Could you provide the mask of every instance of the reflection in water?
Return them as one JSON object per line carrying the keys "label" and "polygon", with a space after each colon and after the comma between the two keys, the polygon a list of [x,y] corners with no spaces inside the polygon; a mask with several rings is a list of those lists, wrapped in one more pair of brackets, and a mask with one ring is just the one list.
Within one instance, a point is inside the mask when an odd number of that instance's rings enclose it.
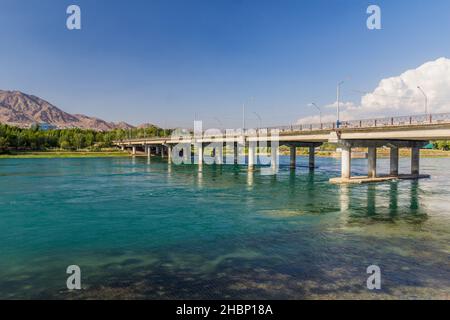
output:
{"label": "reflection in water", "polygon": [[412,213],[417,213],[417,212],[419,208],[419,182],[417,181],[412,181],[411,184],[410,193],[411,201],[410,208],[412,211]]}
{"label": "reflection in water", "polygon": [[350,208],[350,188],[348,184],[343,184],[341,185],[340,186],[340,194],[339,198],[340,200],[340,204],[341,212],[347,212]]}
{"label": "reflection in water", "polygon": [[310,208],[314,208],[317,195],[317,190],[315,190],[315,186],[314,173],[310,171],[308,171],[306,178],[306,188],[307,200],[310,207]]}
{"label": "reflection in water", "polygon": [[132,173],[136,173],[137,172],[136,163],[136,157],[134,156],[132,157],[131,158],[131,164],[132,166],[131,171]]}
{"label": "reflection in water", "polygon": [[[200,188],[204,187],[203,186],[203,171],[199,169],[198,173],[197,174],[197,186]],[[199,167],[201,167],[200,165]]]}
{"label": "reflection in water", "polygon": [[[366,226],[368,221],[389,223],[400,222],[412,223],[416,225],[425,222],[428,218],[426,208],[420,204],[419,189],[419,182],[404,181],[400,182],[396,181],[388,184],[346,185],[339,185],[339,199],[341,216],[341,221],[346,224]],[[398,186],[401,185],[401,190]]]}
{"label": "reflection in water", "polygon": [[398,182],[394,181],[396,182],[390,182],[389,191],[389,210],[391,217],[395,217],[397,215],[398,207]]}
{"label": "reflection in water", "polygon": [[368,216],[372,216],[376,215],[376,184],[368,184],[367,189],[367,214]]}
{"label": "reflection in water", "polygon": [[248,171],[247,176],[247,185],[250,189],[250,191],[253,187],[254,183],[254,171]]}

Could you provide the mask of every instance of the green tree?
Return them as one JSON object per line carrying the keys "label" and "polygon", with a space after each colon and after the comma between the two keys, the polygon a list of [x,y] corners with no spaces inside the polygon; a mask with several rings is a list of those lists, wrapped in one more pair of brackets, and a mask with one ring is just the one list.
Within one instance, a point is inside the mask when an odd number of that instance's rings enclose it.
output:
{"label": "green tree", "polygon": [[7,138],[5,137],[0,137],[0,152],[2,152],[2,153],[7,151],[9,146],[9,142]]}

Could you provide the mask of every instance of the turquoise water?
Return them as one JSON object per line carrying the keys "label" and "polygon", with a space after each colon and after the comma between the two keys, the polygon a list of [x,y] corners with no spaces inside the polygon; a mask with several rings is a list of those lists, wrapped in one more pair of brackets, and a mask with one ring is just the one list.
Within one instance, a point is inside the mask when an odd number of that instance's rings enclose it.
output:
{"label": "turquoise water", "polygon": [[[292,173],[287,166],[288,158],[282,158],[280,172],[277,176],[248,175],[244,166],[205,166],[200,173],[195,166],[174,166],[153,157],[151,165],[145,158],[101,158],[95,159],[0,159],[0,298],[41,298],[64,299],[90,298],[151,299],[258,298],[289,299],[364,298],[450,299],[450,159],[422,159],[421,171],[432,175],[429,180],[395,182],[372,185],[338,186],[329,184],[328,179],[339,175],[339,160],[327,158],[318,158],[316,171],[311,175],[306,167],[307,158],[298,158],[298,171]],[[82,291],[71,292],[66,291],[66,267],[74,264],[82,268]],[[376,292],[366,289],[366,267],[374,264],[380,266],[382,274],[382,289]],[[365,172],[366,160],[353,160],[353,170],[356,174]],[[379,172],[387,172],[388,160],[379,159]],[[401,171],[409,171],[409,159],[401,159]]]}

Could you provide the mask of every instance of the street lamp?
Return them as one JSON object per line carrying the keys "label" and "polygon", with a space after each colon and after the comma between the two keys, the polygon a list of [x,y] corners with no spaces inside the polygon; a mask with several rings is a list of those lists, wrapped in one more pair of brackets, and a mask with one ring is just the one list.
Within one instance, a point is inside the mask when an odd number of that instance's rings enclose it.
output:
{"label": "street lamp", "polygon": [[262,129],[262,119],[260,115],[256,112],[253,112],[254,116],[255,114],[259,120],[259,125],[260,123],[259,128]]}
{"label": "street lamp", "polygon": [[428,113],[428,99],[427,95],[424,91],[420,86],[417,86],[417,87],[421,92],[424,96],[425,100],[425,115],[429,114]]}
{"label": "street lamp", "polygon": [[318,108],[320,119],[320,124],[322,124],[322,114],[321,110],[317,105],[317,104],[313,102],[313,103],[308,104],[311,106],[314,106],[317,110]]}
{"label": "street lamp", "polygon": [[[245,125],[246,127],[245,122],[245,101],[242,105],[242,119],[243,131],[245,131]],[[254,97],[250,97],[250,98],[246,100],[252,102],[254,99]]]}
{"label": "street lamp", "polygon": [[341,127],[340,126],[340,88],[343,83],[344,85],[344,81],[342,81],[338,83],[337,88],[337,128]]}
{"label": "street lamp", "polygon": [[223,129],[223,124],[220,120],[219,118],[215,117],[213,118],[218,122],[221,127],[220,129]]}
{"label": "street lamp", "polygon": [[243,103],[242,108],[242,127],[244,128],[242,128],[245,133],[245,103]]}

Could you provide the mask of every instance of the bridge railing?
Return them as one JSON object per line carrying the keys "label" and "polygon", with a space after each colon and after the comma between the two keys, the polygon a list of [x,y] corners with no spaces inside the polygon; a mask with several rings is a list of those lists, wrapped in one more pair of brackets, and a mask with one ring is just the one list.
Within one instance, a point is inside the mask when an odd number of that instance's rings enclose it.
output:
{"label": "bridge railing", "polygon": [[[419,115],[409,116],[391,117],[344,121],[340,122],[340,128],[348,129],[357,128],[391,127],[398,126],[420,125],[433,124],[450,123],[450,113],[442,113],[440,114]],[[336,123],[327,122],[329,123],[313,124],[300,124],[288,126],[272,127],[267,128],[267,130],[278,129],[282,132],[294,132],[332,130],[336,128]]]}

